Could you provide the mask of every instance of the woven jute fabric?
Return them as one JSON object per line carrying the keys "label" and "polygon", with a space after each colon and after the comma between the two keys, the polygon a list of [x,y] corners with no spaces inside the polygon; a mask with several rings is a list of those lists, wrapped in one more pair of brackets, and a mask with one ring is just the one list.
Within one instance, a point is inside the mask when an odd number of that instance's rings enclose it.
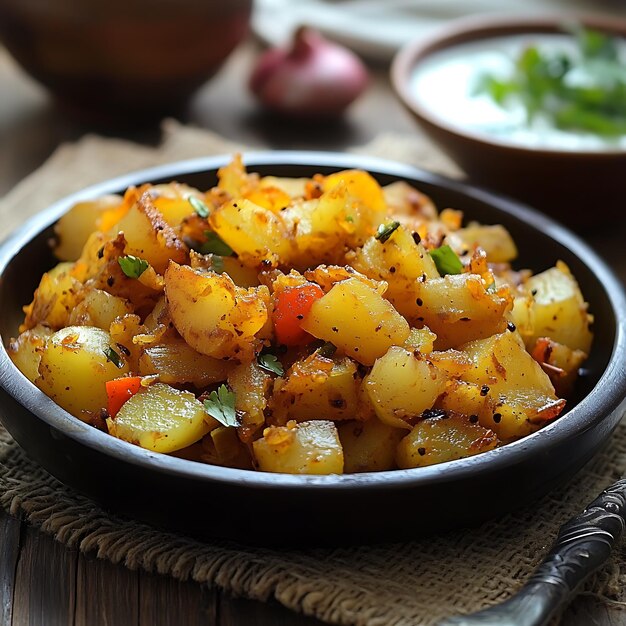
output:
{"label": "woven jute fabric", "polygon": [[[562,524],[626,471],[626,425],[619,427],[608,446],[567,485],[527,508],[477,527],[426,537],[416,536],[411,542],[328,549],[273,550],[221,542],[203,542],[107,513],[91,501],[61,484],[28,458],[0,427],[0,503],[13,514],[20,515],[64,544],[123,565],[218,586],[232,593],[263,600],[273,597],[291,609],[309,614],[331,623],[370,626],[430,625],[449,615],[470,612],[500,601],[519,588],[542,558]],[[5,234],[30,215],[71,191],[120,173],[163,162],[243,149],[210,133],[169,122],[164,127],[164,143],[157,149],[92,136],[60,148],[42,168],[21,183],[0,204],[0,223]],[[357,151],[394,158],[454,175],[456,170],[421,138],[384,136]],[[585,590],[602,601],[621,605],[626,558],[618,549],[609,564],[589,582]],[[389,515],[402,516],[402,511],[388,511]]]}

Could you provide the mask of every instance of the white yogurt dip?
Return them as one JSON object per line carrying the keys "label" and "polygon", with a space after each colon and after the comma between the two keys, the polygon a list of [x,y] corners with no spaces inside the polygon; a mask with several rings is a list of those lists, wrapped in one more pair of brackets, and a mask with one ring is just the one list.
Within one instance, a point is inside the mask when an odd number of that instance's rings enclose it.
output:
{"label": "white yogurt dip", "polygon": [[[515,61],[526,47],[536,45],[542,50],[561,50],[573,55],[579,54],[575,38],[567,34],[529,33],[530,34],[496,37],[457,45],[431,54],[418,65],[411,79],[410,88],[416,99],[429,115],[452,127],[504,143],[531,148],[565,151],[605,151],[626,150],[626,133],[616,137],[605,137],[590,132],[556,128],[547,116],[538,113],[529,123],[526,110],[521,101],[511,98],[501,107],[488,93],[481,93],[476,89],[481,77],[487,73],[500,78],[508,78],[513,74]],[[620,60],[626,65],[626,42],[619,41]]]}

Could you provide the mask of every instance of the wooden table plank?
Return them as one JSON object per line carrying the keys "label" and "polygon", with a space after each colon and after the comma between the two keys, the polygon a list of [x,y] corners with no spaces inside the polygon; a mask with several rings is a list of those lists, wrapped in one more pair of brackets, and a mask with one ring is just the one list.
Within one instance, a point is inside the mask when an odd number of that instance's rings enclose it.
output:
{"label": "wooden table plank", "polygon": [[169,626],[182,623],[186,626],[215,626],[218,622],[218,591],[191,581],[181,582],[170,577],[144,572],[139,572],[139,626]]}
{"label": "wooden table plank", "polygon": [[241,598],[236,598],[223,593],[221,597],[219,620],[215,626],[228,626],[261,625],[274,626],[323,626],[323,621],[294,612],[274,601],[262,602]]}
{"label": "wooden table plank", "polygon": [[22,534],[22,542],[16,572],[12,622],[13,626],[73,626],[76,598],[77,553],[69,549],[49,536],[40,532],[35,528],[25,525]]}
{"label": "wooden table plank", "polygon": [[108,561],[96,558],[95,555],[86,555],[80,554],[78,558],[77,569],[75,626],[115,626],[125,624],[137,624],[139,620],[139,577],[138,572],[114,565]]}
{"label": "wooden table plank", "polygon": [[11,624],[12,618],[12,611],[16,572],[20,549],[21,520],[8,514],[0,508],[0,536],[1,540],[0,547],[0,624],[5,625]]}
{"label": "wooden table plank", "polygon": [[[0,549],[0,602],[5,607],[0,624],[18,626],[172,626],[180,624],[183,614],[185,626],[235,626],[253,624],[257,626],[322,626],[322,621],[293,612],[275,601],[261,602],[235,597],[191,581],[182,583],[170,577],[129,570],[122,565],[115,565],[92,556],[79,555],[24,523],[21,545],[19,539],[20,521],[0,510],[0,531],[4,540]],[[565,612],[560,622],[561,626],[626,626],[626,611],[616,607],[609,607],[591,597],[578,597]],[[11,622],[11,601],[13,597],[13,613]]]}

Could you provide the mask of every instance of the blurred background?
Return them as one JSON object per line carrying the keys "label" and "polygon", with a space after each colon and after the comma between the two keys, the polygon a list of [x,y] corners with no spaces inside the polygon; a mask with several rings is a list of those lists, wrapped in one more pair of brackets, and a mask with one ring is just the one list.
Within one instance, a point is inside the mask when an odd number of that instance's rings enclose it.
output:
{"label": "blurred background", "polygon": [[[76,139],[90,132],[129,139],[147,145],[158,145],[161,119],[171,117],[248,145],[276,148],[338,149],[371,141],[381,130],[412,134],[421,132],[389,88],[389,62],[406,42],[426,37],[455,18],[486,13],[513,14],[580,10],[608,15],[626,16],[626,2],[614,0],[253,0],[0,0],[0,196],[45,160],[60,143]],[[289,45],[301,25],[310,27],[325,37],[322,42],[302,36],[290,60],[262,57],[265,49]],[[339,100],[319,96],[312,106],[289,102],[293,93],[322,93],[325,67],[335,67],[330,86],[341,85]],[[303,61],[313,48],[317,62]],[[272,82],[273,72],[279,74],[278,88]],[[283,115],[288,106],[296,108]]]}

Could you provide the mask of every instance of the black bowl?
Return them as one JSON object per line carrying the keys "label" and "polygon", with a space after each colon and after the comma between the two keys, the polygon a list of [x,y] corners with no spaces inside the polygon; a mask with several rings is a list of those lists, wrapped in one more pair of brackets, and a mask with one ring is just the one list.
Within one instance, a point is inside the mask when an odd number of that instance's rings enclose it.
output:
{"label": "black bowl", "polygon": [[[334,543],[394,540],[456,526],[469,525],[524,505],[559,485],[581,468],[609,438],[622,414],[626,392],[626,300],[619,281],[586,244],[550,219],[504,198],[400,164],[347,155],[279,152],[247,155],[246,162],[253,171],[281,176],[306,176],[348,168],[366,168],[384,185],[403,178],[434,198],[438,205],[463,208],[467,218],[487,223],[503,223],[522,248],[518,266],[540,271],[563,259],[576,276],[595,316],[595,342],[585,370],[566,415],[526,438],[478,456],[424,468],[350,475],[308,476],[263,473],[212,466],[149,452],[96,430],[68,414],[29,382],[13,365],[4,348],[0,348],[0,419],[28,455],[65,483],[112,510],[158,525],[205,537],[222,537],[258,543]],[[48,244],[54,222],[77,200],[124,190],[128,185],[176,180],[206,189],[216,183],[216,170],[230,159],[221,156],[154,168],[105,182],[60,201],[31,220],[0,247],[0,331],[4,345],[16,332],[23,304],[29,301],[43,271],[55,264]]]}

